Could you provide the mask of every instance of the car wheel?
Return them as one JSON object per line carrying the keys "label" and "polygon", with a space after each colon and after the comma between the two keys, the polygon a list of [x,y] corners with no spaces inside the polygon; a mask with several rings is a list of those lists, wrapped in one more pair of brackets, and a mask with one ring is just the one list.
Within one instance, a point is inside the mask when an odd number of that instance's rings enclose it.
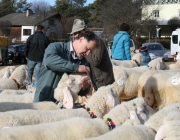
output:
{"label": "car wheel", "polygon": [[20,63],[23,64],[26,62],[25,58],[23,56],[20,60]]}

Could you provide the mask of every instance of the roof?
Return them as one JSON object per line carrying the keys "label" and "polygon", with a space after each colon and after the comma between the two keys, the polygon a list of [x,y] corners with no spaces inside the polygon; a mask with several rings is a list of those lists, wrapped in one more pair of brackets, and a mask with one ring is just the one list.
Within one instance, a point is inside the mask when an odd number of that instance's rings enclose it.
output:
{"label": "roof", "polygon": [[0,21],[5,20],[9,20],[12,24],[14,26],[33,26],[38,24],[54,16],[60,16],[60,14],[58,13],[49,13],[45,16],[39,16],[39,14],[30,14],[30,15],[26,17],[26,13],[13,13],[9,14],[0,18]]}

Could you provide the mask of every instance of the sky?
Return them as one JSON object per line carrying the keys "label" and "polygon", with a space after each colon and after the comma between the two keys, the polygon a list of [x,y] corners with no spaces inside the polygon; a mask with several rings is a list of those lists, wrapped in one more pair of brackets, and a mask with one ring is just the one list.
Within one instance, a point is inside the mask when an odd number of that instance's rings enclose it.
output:
{"label": "sky", "polygon": [[[43,0],[45,1],[52,6],[55,5],[55,0]],[[85,6],[94,2],[96,0],[87,0],[86,4],[85,5]],[[44,1],[42,0],[27,0],[27,2],[30,2],[37,1],[35,2],[40,1]]]}

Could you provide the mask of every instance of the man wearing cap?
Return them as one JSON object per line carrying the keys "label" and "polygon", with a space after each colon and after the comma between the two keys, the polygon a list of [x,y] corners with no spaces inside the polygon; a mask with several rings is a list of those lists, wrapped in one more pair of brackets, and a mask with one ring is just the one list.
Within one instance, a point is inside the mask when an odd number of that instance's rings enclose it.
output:
{"label": "man wearing cap", "polygon": [[[50,101],[57,102],[54,98],[54,90],[59,82],[61,78],[64,73],[68,73],[69,74],[73,72],[86,73],[88,76],[90,71],[88,64],[84,56],[89,55],[96,47],[96,39],[97,37],[93,32],[89,31],[84,31],[80,33],[78,38],[76,38],[72,43],[71,41],[66,43],[62,42],[55,42],[50,44],[45,51],[45,52],[42,65],[40,71],[40,77],[38,81],[35,93],[34,102],[45,101]],[[82,96],[88,93],[90,88],[90,82],[86,81],[82,81],[82,89],[79,94],[80,95]]]}
{"label": "man wearing cap", "polygon": [[[112,63],[111,63],[107,49],[102,39],[98,38],[97,41],[97,46],[98,46],[93,52],[86,56],[85,57],[89,63],[90,65],[90,77],[94,88],[96,91],[99,87],[104,86],[111,84],[115,81],[112,67]],[[73,24],[72,31],[70,34],[72,34],[74,38],[78,37],[79,34],[84,30],[86,30],[87,26],[86,26],[84,21],[80,19],[75,19]]]}

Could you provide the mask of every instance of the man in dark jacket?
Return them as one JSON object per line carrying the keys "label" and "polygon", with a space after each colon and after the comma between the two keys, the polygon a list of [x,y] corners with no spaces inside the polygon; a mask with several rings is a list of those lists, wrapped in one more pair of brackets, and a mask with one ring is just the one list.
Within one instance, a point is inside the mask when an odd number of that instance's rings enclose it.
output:
{"label": "man in dark jacket", "polygon": [[[88,64],[84,56],[89,55],[96,47],[96,36],[93,32],[89,31],[83,31],[75,41],[66,43],[60,42],[52,43],[46,48],[44,56],[42,66],[40,70],[40,76],[37,85],[35,93],[34,102],[45,101],[51,101],[55,102],[54,95],[54,90],[57,86],[58,83],[62,76],[65,72],[69,74],[73,72],[85,73],[89,76],[90,68],[87,66]],[[90,88],[90,83],[86,81],[83,81],[82,85],[82,89],[85,89],[81,91],[80,91],[79,95],[84,95],[88,93]]]}
{"label": "man in dark jacket", "polygon": [[[28,74],[29,82],[30,82],[32,87],[36,87],[37,81],[39,77],[39,72],[42,62],[45,50],[49,44],[50,42],[48,38],[44,33],[44,26],[42,25],[38,25],[37,28],[36,32],[28,38],[25,47],[25,55],[28,60]],[[34,70],[35,67],[35,80],[33,84],[32,82],[32,77]]]}
{"label": "man in dark jacket", "polygon": [[[97,39],[97,45],[98,47],[90,54],[86,56],[85,57],[89,63],[90,65],[90,75],[93,86],[95,90],[102,86],[106,86],[113,83],[115,81],[112,67],[112,63],[111,63],[107,49],[102,39],[98,38]],[[83,20],[79,19],[75,19],[73,25],[71,34],[75,37],[74,38],[78,37],[78,36],[81,32],[87,28]]]}

